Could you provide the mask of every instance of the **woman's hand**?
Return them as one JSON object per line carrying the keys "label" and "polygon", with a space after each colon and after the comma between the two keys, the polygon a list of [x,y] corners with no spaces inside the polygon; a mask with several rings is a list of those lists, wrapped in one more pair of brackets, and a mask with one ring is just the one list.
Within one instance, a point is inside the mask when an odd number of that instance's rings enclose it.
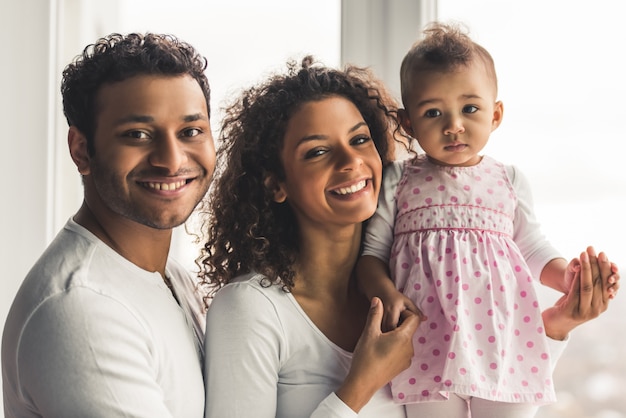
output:
{"label": "woman's hand", "polygon": [[350,371],[343,384],[336,392],[337,396],[356,413],[368,402],[375,393],[399,373],[409,367],[413,352],[412,337],[420,322],[420,318],[413,312],[405,310],[400,313],[400,323],[397,328],[383,333],[381,328],[384,310],[383,305],[379,298],[375,297],[371,301],[371,306],[364,330],[356,346]]}
{"label": "woman's hand", "polygon": [[570,290],[557,301],[553,307],[546,309],[543,313],[544,326],[548,337],[557,340],[564,340],[569,332],[581,324],[597,317],[608,308],[609,301],[615,297],[619,288],[619,273],[616,265],[610,262],[603,252],[596,256],[593,247],[588,247],[586,251],[581,253],[578,266],[570,265],[573,276]]}

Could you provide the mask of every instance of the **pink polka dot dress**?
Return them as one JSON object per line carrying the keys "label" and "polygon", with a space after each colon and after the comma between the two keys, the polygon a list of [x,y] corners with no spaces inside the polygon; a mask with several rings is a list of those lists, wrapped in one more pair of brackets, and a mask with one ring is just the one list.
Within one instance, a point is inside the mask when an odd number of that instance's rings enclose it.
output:
{"label": "pink polka dot dress", "polygon": [[414,337],[415,354],[411,366],[391,382],[395,402],[406,403],[445,400],[450,392],[504,402],[546,403],[555,401],[549,353],[540,310],[530,271],[513,239],[513,222],[517,199],[502,164],[486,156],[474,167],[443,167],[430,163],[424,155],[406,165],[396,193],[397,209],[389,267],[397,287],[416,303],[428,318],[418,329]]}

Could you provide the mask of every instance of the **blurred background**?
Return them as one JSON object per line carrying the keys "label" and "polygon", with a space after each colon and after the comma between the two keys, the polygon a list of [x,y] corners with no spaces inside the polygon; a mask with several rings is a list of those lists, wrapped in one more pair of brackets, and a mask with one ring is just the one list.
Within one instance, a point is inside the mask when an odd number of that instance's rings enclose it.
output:
{"label": "blurred background", "polygon": [[[26,0],[0,3],[0,32],[4,40],[0,70],[0,126],[4,126],[0,164],[4,170],[5,192],[0,200],[0,324],[3,324],[14,295],[25,274],[64,223],[78,208],[82,199],[81,181],[67,153],[66,138],[67,126],[62,114],[59,90],[62,69],[88,44],[111,32],[168,32],[194,45],[208,60],[207,74],[212,88],[212,129],[218,129],[223,105],[239,91],[275,71],[283,71],[286,61],[312,54],[327,65],[340,66],[348,62],[371,67],[399,98],[398,65],[427,22],[435,20],[464,22],[473,38],[489,50],[494,57],[499,80],[499,95],[506,109],[503,124],[494,134],[484,153],[520,167],[531,180],[536,210],[546,235],[567,259],[577,256],[589,244],[607,253],[610,259],[626,270],[624,205],[626,201],[626,178],[622,161],[626,152],[625,116],[626,88],[623,54],[626,35],[623,29],[626,3],[609,0],[342,0],[110,0],[104,3],[87,0]],[[620,354],[626,343],[626,302],[621,294],[603,316],[576,329],[554,375],[559,402],[542,408],[536,417],[599,418],[626,418],[626,357]],[[172,253],[193,271],[198,250],[193,237],[181,226],[176,230]],[[551,305],[560,295],[546,289],[539,289],[543,305]],[[198,221],[193,217],[186,230],[194,232]]]}

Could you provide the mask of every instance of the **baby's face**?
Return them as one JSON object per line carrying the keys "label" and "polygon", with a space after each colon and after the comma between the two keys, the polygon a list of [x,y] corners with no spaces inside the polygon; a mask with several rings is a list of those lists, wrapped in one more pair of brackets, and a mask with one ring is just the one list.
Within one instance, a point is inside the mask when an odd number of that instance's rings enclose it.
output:
{"label": "baby's face", "polygon": [[475,62],[468,66],[445,72],[427,71],[415,75],[405,109],[400,116],[405,130],[416,139],[426,154],[436,163],[451,166],[472,166],[480,161],[480,153],[487,143],[491,132],[499,126],[503,113],[502,103],[496,101],[496,89],[495,82],[488,74],[481,62]]}

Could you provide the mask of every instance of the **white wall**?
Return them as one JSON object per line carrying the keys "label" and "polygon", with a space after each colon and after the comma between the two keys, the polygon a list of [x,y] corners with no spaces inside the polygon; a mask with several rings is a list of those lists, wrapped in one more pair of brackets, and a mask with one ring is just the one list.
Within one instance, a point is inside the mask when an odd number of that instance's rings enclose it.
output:
{"label": "white wall", "polygon": [[[48,42],[51,32],[49,3],[39,2],[2,2],[0,9],[0,29],[3,41],[2,62],[0,69],[0,124],[3,128],[0,159],[5,185],[0,202],[0,264],[2,271],[0,282],[0,318],[2,324],[19,283],[30,266],[45,246],[47,241],[47,199],[50,139],[52,129],[49,119],[49,106],[52,101],[49,80],[51,69],[50,48]],[[28,21],[28,30],[23,26]]]}

